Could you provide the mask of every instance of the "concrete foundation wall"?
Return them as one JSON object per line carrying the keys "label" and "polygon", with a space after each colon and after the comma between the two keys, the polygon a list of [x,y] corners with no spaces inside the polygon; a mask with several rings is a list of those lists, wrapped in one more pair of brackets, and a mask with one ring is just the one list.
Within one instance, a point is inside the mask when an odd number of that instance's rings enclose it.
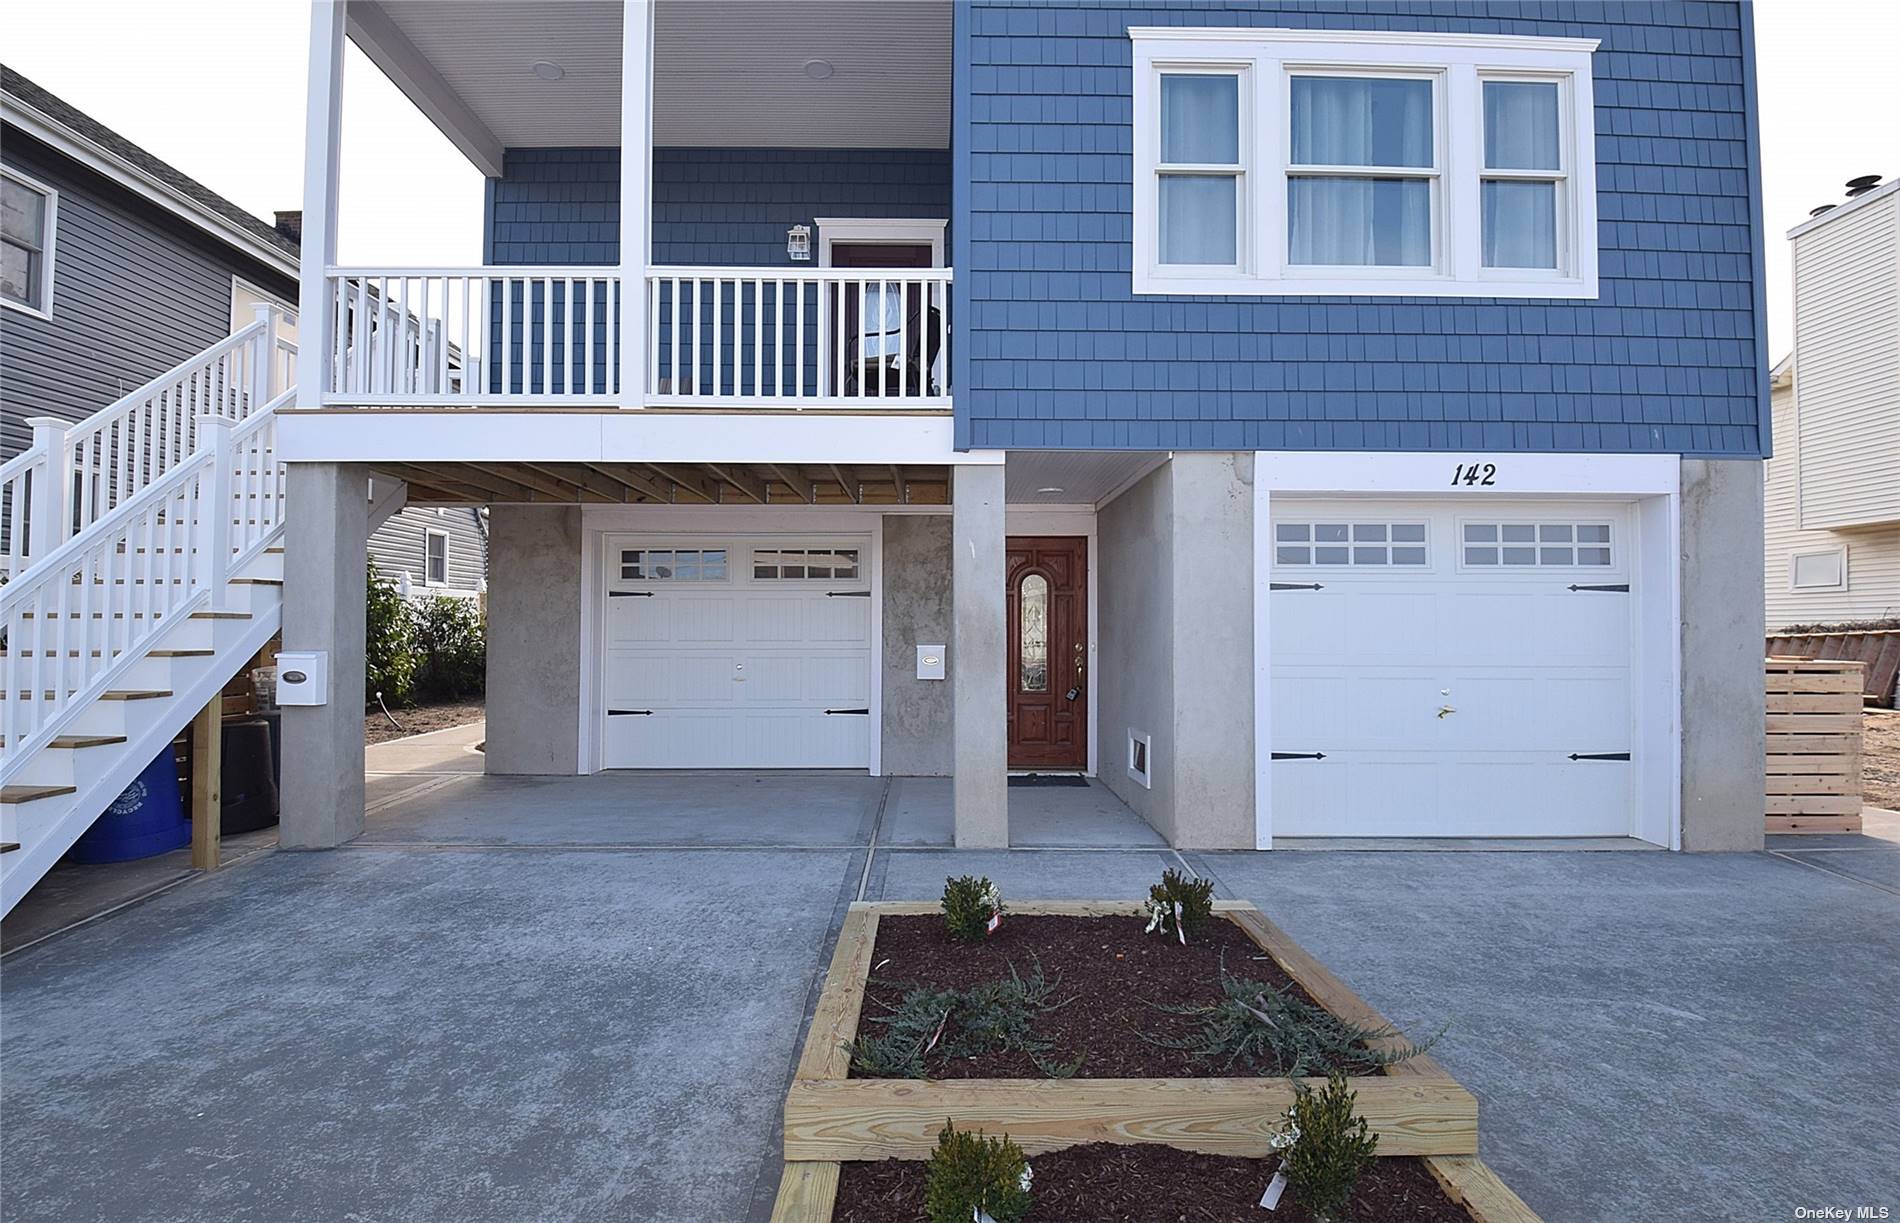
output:
{"label": "concrete foundation wall", "polygon": [[1757,461],[1684,460],[1682,464],[1681,532],[1682,754],[1682,843],[1685,850],[1759,850],[1764,842],[1765,702],[1763,672],[1763,465]]}
{"label": "concrete foundation wall", "polygon": [[368,530],[367,469],[356,465],[292,462],[287,468],[283,651],[321,651],[329,655],[329,695],[325,705],[283,707],[280,845],[286,848],[331,848],[358,836],[365,827],[365,800],[363,712],[366,703],[364,663]]}
{"label": "concrete foundation wall", "polygon": [[[1180,454],[1098,512],[1100,775],[1104,783],[1178,848],[1251,848],[1254,843],[1252,661],[1252,455]],[[1150,735],[1150,786],[1143,787],[1126,769],[1130,730]]]}
{"label": "concrete foundation wall", "polygon": [[952,768],[952,684],[947,680],[916,679],[916,647],[927,643],[947,647],[951,636],[952,521],[948,515],[892,515],[882,518],[883,605],[881,767],[886,776],[949,776]]}
{"label": "concrete foundation wall", "polygon": [[1003,706],[1007,646],[1005,616],[1005,516],[1004,471],[1001,466],[958,466],[953,471],[952,639],[947,660],[955,712],[953,720],[953,797],[955,841],[958,848],[1004,847],[1008,845],[1007,720]]}
{"label": "concrete foundation wall", "polygon": [[581,590],[581,512],[578,506],[500,505],[491,510],[488,612],[486,771],[492,774],[567,775],[578,773],[582,623]]}

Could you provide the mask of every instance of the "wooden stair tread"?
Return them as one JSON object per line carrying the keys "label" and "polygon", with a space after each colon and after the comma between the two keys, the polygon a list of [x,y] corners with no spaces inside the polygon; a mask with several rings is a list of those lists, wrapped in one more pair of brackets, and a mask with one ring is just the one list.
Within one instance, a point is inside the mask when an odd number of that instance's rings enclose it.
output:
{"label": "wooden stair tread", "polygon": [[159,649],[148,651],[147,656],[157,658],[207,657],[215,655],[215,650],[207,648],[200,649]]}
{"label": "wooden stair tread", "polygon": [[[56,737],[47,744],[47,748],[62,750],[79,750],[92,747],[105,746],[126,742],[125,736],[102,735],[68,735]],[[0,737],[0,748],[4,748],[6,740]]]}
{"label": "wooden stair tread", "polygon": [[220,620],[248,619],[253,618],[251,613],[232,611],[198,611],[191,614],[191,619]]}
{"label": "wooden stair tread", "polygon": [[241,577],[228,580],[233,585],[257,585],[280,586],[284,585],[284,580],[280,578],[256,577]]}
{"label": "wooden stair tread", "polygon": [[0,803],[11,804],[31,802],[41,799],[76,793],[76,787],[68,786],[14,785],[0,788]]}
{"label": "wooden stair tread", "polygon": [[0,842],[0,854],[16,851],[21,848],[20,843],[10,841]]}
{"label": "wooden stair tread", "polygon": [[124,701],[169,698],[174,695],[170,690],[127,690],[105,692],[99,699]]}

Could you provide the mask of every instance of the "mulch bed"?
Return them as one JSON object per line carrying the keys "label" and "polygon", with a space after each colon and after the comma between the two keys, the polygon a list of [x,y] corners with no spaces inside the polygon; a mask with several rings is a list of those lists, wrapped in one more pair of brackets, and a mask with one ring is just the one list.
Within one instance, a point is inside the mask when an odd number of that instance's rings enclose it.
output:
{"label": "mulch bed", "polygon": [[[1032,1156],[1033,1186],[1029,1223],[1311,1223],[1312,1216],[1289,1193],[1271,1214],[1257,1206],[1277,1161],[1196,1154],[1156,1145],[1116,1145],[1096,1143]],[[1471,1223],[1471,1215],[1449,1198],[1419,1158],[1384,1156],[1356,1183],[1349,1216],[1364,1223]],[[922,1223],[927,1164],[921,1160],[843,1163],[832,1223]]]}
{"label": "mulch bed", "polygon": [[[912,986],[962,990],[1017,973],[1027,976],[1039,961],[1044,976],[1059,980],[1051,1000],[1072,1000],[1035,1020],[1034,1033],[1054,1044],[1049,1060],[1062,1064],[1083,1056],[1076,1078],[1255,1077],[1274,1074],[1282,1068],[1201,1058],[1153,1042],[1192,1038],[1202,1030],[1199,1019],[1166,1013],[1155,1006],[1212,1003],[1221,1000],[1220,974],[1223,960],[1228,974],[1291,990],[1305,1002],[1314,1000],[1235,924],[1217,916],[1184,947],[1171,937],[1145,933],[1145,919],[1133,917],[1007,916],[999,929],[979,943],[951,940],[939,915],[880,917],[859,1031],[877,1034],[876,1017],[897,1006]],[[929,1074],[938,1079],[1046,1077],[1025,1053],[992,1053],[969,1059],[930,1058]]]}
{"label": "mulch bed", "polygon": [[372,707],[365,719],[365,743],[374,744],[482,721],[485,716],[485,702],[480,698],[470,701],[454,702],[390,710],[401,727],[392,726],[380,710]]}

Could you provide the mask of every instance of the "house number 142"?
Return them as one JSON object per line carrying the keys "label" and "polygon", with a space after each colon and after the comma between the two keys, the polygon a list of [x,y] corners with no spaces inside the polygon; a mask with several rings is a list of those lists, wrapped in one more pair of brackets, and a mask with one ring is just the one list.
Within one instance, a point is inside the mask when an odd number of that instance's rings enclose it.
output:
{"label": "house number 142", "polygon": [[1457,464],[1451,484],[1453,486],[1494,486],[1497,467],[1492,463]]}

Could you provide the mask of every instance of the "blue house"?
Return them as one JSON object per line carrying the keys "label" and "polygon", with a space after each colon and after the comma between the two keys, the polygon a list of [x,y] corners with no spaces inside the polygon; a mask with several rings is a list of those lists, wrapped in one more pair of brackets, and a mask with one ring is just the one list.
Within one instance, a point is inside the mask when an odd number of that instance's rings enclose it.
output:
{"label": "blue house", "polygon": [[[1138,7],[1107,2],[483,4],[449,24],[421,0],[314,3],[297,390],[274,417],[286,482],[286,647],[317,662],[356,651],[368,483],[400,483],[408,506],[490,507],[488,772],[839,769],[938,779],[945,838],[999,847],[1042,790],[1008,784],[1021,773],[1071,774],[1181,847],[1254,848],[1305,837],[1622,837],[1685,850],[1758,847],[1763,830],[1760,522],[1767,394],[1751,16],[1745,3],[1227,2]],[[334,259],[344,43],[352,40],[487,177],[481,267],[342,266]],[[362,828],[356,669],[332,666],[326,687],[286,713],[286,841],[334,845]]]}

